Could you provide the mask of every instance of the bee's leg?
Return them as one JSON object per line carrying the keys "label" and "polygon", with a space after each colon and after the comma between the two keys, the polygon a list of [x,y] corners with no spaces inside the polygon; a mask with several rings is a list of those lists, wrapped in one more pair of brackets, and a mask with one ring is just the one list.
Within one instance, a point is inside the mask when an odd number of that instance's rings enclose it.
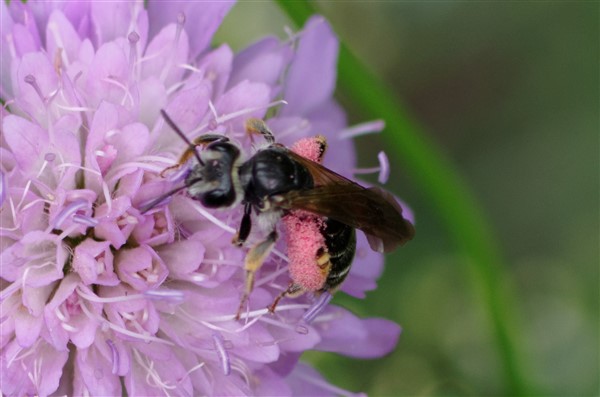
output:
{"label": "bee's leg", "polygon": [[326,151],[328,147],[327,141],[324,135],[318,135],[314,137],[314,139],[318,146],[318,150],[317,161],[318,163],[322,163],[323,158]]}
{"label": "bee's leg", "polygon": [[244,310],[246,304],[249,296],[252,291],[254,284],[255,274],[262,265],[272,250],[278,238],[278,233],[274,229],[265,240],[253,246],[247,254],[245,260],[245,270],[246,274],[245,279],[245,287],[235,319],[239,320],[242,310]]}
{"label": "bee's leg", "polygon": [[170,170],[178,168],[184,164],[193,156],[196,149],[198,147],[204,146],[210,143],[219,141],[220,142],[226,142],[230,140],[226,136],[215,134],[205,134],[198,137],[192,141],[192,145],[187,148],[180,157],[177,163],[164,169],[160,174],[161,177],[164,177],[166,172]]}
{"label": "bee's leg", "polygon": [[277,306],[280,300],[285,297],[296,297],[302,295],[305,291],[300,285],[293,283],[295,282],[290,282],[289,287],[284,291],[278,295],[270,306],[268,306],[269,313],[274,313]]}
{"label": "bee's leg", "polygon": [[251,118],[245,121],[245,127],[246,131],[252,138],[252,134],[259,134],[263,136],[267,143],[271,144],[275,142],[275,139],[272,132],[268,127],[263,120],[256,118]]}
{"label": "bee's leg", "polygon": [[167,167],[160,172],[160,176],[164,178],[167,172],[171,170],[176,169],[180,167],[187,162],[194,153],[193,151],[195,150],[196,146],[192,146],[194,147],[188,147],[183,153],[180,157],[178,161],[174,165]]}
{"label": "bee's leg", "polygon": [[242,246],[248,237],[250,233],[251,229],[251,203],[245,203],[244,209],[244,213],[237,233],[232,240],[232,244],[238,246]]}

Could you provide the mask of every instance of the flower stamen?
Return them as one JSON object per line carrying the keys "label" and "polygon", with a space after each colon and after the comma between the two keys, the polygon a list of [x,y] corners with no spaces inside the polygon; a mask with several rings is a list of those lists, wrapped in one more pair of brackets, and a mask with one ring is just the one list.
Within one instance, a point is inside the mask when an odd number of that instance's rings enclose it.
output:
{"label": "flower stamen", "polygon": [[142,294],[149,299],[154,300],[165,301],[175,303],[179,303],[185,301],[185,296],[183,292],[179,290],[163,289],[155,289],[151,290],[147,290]]}
{"label": "flower stamen", "polygon": [[373,121],[367,122],[355,125],[351,127],[344,129],[337,134],[338,139],[345,139],[354,138],[362,135],[381,132],[385,127],[385,122],[382,120],[375,120]]}
{"label": "flower stamen", "polygon": [[186,373],[184,377],[182,377],[181,382],[185,379],[189,377],[190,374],[199,369],[200,369],[206,365],[205,362],[202,362],[189,369]]}
{"label": "flower stamen", "polygon": [[143,357],[141,355],[137,349],[132,349],[137,363],[143,368],[147,371],[146,376],[146,381],[148,385],[152,387],[161,389],[168,396],[167,390],[171,390],[176,389],[176,386],[162,380],[160,376],[154,367],[154,360],[149,359],[147,356]]}
{"label": "flower stamen", "polygon": [[135,102],[133,97],[129,89],[129,87],[115,79],[109,76],[104,78],[103,77],[102,81],[115,85],[117,87],[122,89],[124,94],[120,104],[125,107],[126,102],[129,101],[131,105],[131,106],[135,105]]}
{"label": "flower stamen", "polygon": [[35,77],[35,76],[29,74],[24,77],[24,81],[28,84],[31,85],[38,95],[40,99],[44,105],[47,105],[47,99],[43,94],[40,87],[39,86]]}
{"label": "flower stamen", "polygon": [[223,336],[219,333],[215,332],[212,335],[213,343],[216,351],[219,358],[224,375],[229,375],[231,371],[231,365],[228,353],[225,349]]}
{"label": "flower stamen", "polygon": [[182,30],[186,19],[185,14],[182,12],[178,14],[177,19],[176,30],[175,35],[173,39],[173,45],[170,50],[170,54],[167,57],[167,62],[160,75],[158,79],[164,83],[172,67],[173,61],[177,48],[178,48]]}
{"label": "flower stamen", "polygon": [[112,354],[112,369],[111,371],[113,375],[116,375],[118,372],[120,361],[120,359],[118,351],[113,341],[107,338],[106,342],[110,349]]}
{"label": "flower stamen", "polygon": [[72,221],[79,224],[90,227],[94,227],[98,225],[99,221],[89,216],[79,214],[75,214],[72,218]]}
{"label": "flower stamen", "polygon": [[69,332],[77,332],[79,329],[76,327],[66,323],[61,323],[61,327],[65,330]]}
{"label": "flower stamen", "polygon": [[240,374],[241,374],[245,381],[248,386],[251,386],[251,382],[249,374],[250,372],[249,368],[246,366],[244,362],[238,359],[234,359],[231,365],[231,368]]}
{"label": "flower stamen", "polygon": [[310,324],[324,309],[331,300],[333,296],[328,292],[323,292],[313,304],[303,315],[301,320],[296,329],[298,332],[303,333],[302,327],[305,327],[305,325]]}
{"label": "flower stamen", "polygon": [[385,184],[389,177],[390,168],[389,165],[389,161],[385,152],[381,151],[378,154],[379,167],[363,168],[354,169],[353,174],[357,175],[364,174],[368,174],[377,172],[379,173],[378,178],[378,182],[381,184]]}
{"label": "flower stamen", "polygon": [[136,333],[129,330],[121,327],[111,322],[105,318],[90,311],[85,304],[81,303],[80,306],[82,310],[87,316],[96,320],[101,324],[106,326],[116,332],[124,335],[139,339],[145,342],[155,342],[171,346],[175,345],[173,343],[164,339],[150,335],[147,333]]}
{"label": "flower stamen", "polygon": [[[191,131],[190,135],[194,135],[207,129],[214,130],[219,125],[238,117],[244,116],[259,110],[268,109],[272,107],[277,106],[283,104],[287,104],[287,101],[283,100],[278,100],[269,103],[263,106],[253,107],[246,108],[238,111],[222,115],[223,116],[215,116],[218,114],[215,108],[214,113],[211,109],[215,118]],[[215,128],[210,128],[211,125]],[[216,123],[216,125],[211,124],[212,123]],[[209,104],[210,107],[210,101]]]}
{"label": "flower stamen", "polygon": [[130,81],[135,81],[137,74],[136,68],[137,62],[137,44],[139,41],[140,37],[138,33],[132,30],[127,37],[130,45],[129,48],[129,55]]}
{"label": "flower stamen", "polygon": [[71,203],[64,208],[56,217],[54,223],[54,228],[59,229],[67,218],[73,215],[78,211],[83,209],[89,206],[89,204],[86,200],[82,199],[76,199]]}

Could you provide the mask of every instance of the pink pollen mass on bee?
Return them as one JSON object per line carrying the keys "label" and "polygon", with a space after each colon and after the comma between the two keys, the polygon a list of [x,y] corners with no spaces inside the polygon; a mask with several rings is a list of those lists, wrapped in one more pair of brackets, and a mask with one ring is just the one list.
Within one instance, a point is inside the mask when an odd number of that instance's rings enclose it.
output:
{"label": "pink pollen mass on bee", "polygon": [[[287,244],[287,252],[289,260],[289,272],[293,283],[305,291],[318,291],[324,288],[328,273],[328,267],[321,267],[318,263],[319,256],[325,254],[327,249],[325,238],[322,232],[325,227],[325,218],[304,210],[292,210],[281,219],[285,235],[285,240]],[[296,142],[290,149],[297,154],[312,161],[320,163],[322,159],[326,145],[324,136],[304,138]]]}

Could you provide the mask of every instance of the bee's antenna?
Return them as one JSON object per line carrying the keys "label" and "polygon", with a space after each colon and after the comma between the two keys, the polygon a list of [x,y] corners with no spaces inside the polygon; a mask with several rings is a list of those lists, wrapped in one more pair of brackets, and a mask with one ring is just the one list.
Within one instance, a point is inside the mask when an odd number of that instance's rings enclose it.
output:
{"label": "bee's antenna", "polygon": [[173,189],[161,195],[155,199],[146,204],[141,207],[141,213],[144,214],[161,203],[167,198],[201,180],[203,178],[194,178],[188,182],[183,185]]}
{"label": "bee's antenna", "polygon": [[178,187],[167,192],[146,204],[141,208],[141,213],[144,214],[148,211],[155,207],[169,197],[181,190],[182,190],[187,187],[187,185],[183,185],[183,186]]}
{"label": "bee's antenna", "polygon": [[173,121],[168,115],[164,109],[161,109],[160,112],[162,116],[166,122],[179,136],[182,140],[188,144],[190,150],[192,150],[194,155],[198,161],[200,165],[205,165],[196,151],[195,146],[184,134],[177,126]]}

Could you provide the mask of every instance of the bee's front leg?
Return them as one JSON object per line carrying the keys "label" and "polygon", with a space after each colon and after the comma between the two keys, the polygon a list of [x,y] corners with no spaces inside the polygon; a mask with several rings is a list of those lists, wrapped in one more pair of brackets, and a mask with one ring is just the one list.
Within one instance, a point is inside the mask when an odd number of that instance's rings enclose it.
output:
{"label": "bee's front leg", "polygon": [[241,313],[245,308],[249,296],[253,289],[255,277],[255,274],[262,265],[272,250],[278,238],[277,231],[273,230],[264,241],[261,242],[252,247],[247,254],[245,260],[245,287],[235,319],[239,320]]}
{"label": "bee's front leg", "polygon": [[232,240],[232,244],[236,246],[242,246],[248,237],[250,233],[251,229],[251,204],[247,202],[244,206],[244,213],[238,231]]}

